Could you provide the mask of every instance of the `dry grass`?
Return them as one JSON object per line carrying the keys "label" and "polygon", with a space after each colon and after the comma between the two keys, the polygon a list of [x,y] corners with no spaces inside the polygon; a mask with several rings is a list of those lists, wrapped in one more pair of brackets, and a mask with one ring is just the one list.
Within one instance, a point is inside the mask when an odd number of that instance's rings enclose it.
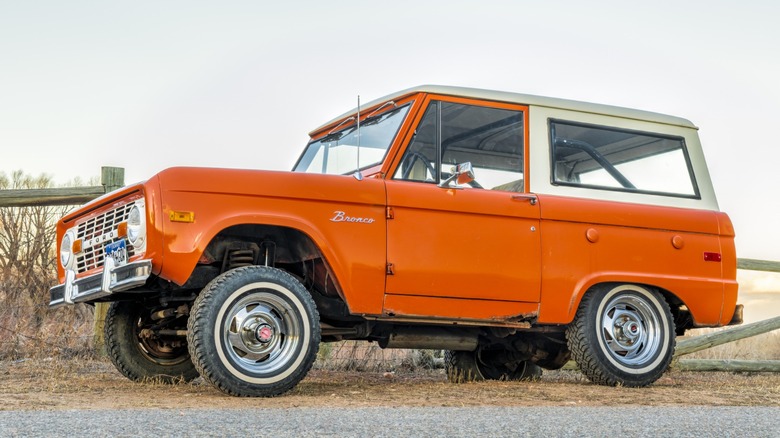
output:
{"label": "dry grass", "polygon": [[[18,299],[10,302],[0,298],[0,360],[15,360],[25,358],[43,358],[57,356],[65,358],[94,356],[93,343],[93,308],[84,304],[53,310],[47,309],[48,305],[25,303]],[[44,311],[39,309],[45,305]]]}
{"label": "dry grass", "polygon": [[546,372],[541,382],[502,382],[496,381],[459,384],[448,384],[442,370],[394,371],[333,371],[319,368],[312,371],[306,379],[287,395],[271,399],[246,399],[226,396],[198,378],[192,383],[170,385],[153,382],[135,383],[123,378],[108,361],[88,360],[35,359],[0,363],[0,410],[150,408],[179,409],[216,407],[229,408],[323,406],[334,407],[375,406],[613,406],[636,405],[671,406],[705,405],[718,406],[780,406],[780,374],[748,374],[670,372],[649,388],[616,388],[593,385],[577,372],[571,371]]}
{"label": "dry grass", "polygon": [[[11,325],[11,333],[2,337],[0,352],[0,410],[63,409],[161,408],[174,409],[220,407],[225,408],[319,406],[338,407],[357,406],[587,406],[653,405],[658,406],[718,405],[780,406],[780,374],[761,373],[753,374],[670,372],[648,389],[612,388],[593,385],[577,371],[546,372],[540,382],[483,382],[453,385],[447,382],[443,370],[433,369],[434,356],[439,352],[415,350],[382,350],[374,343],[356,342],[322,344],[318,360],[308,377],[286,396],[270,399],[240,399],[226,396],[199,379],[191,383],[170,385],[153,382],[134,383],[121,376],[107,360],[97,359],[92,348],[92,308],[82,306],[46,312],[36,331],[30,331],[32,312],[16,309],[0,308],[0,322]],[[780,360],[780,332],[773,332],[697,353],[686,357]]]}
{"label": "dry grass", "polygon": [[[455,385],[447,383],[443,370],[433,369],[433,359],[438,352],[418,350],[382,350],[374,343],[356,342],[322,344],[318,360],[309,376],[287,395],[273,399],[237,399],[223,395],[200,379],[188,384],[168,385],[154,382],[134,383],[121,376],[108,361],[97,359],[92,347],[92,315],[90,306],[77,306],[44,313],[44,318],[35,321],[32,313],[19,308],[0,307],[0,322],[5,330],[0,345],[0,410],[93,408],[108,409],[121,407],[178,409],[215,407],[372,406],[549,406],[690,405],[747,405],[780,406],[780,374],[761,373],[755,374],[669,372],[651,387],[642,389],[610,388],[593,385],[577,371],[546,372],[540,382],[484,382]],[[780,360],[780,332],[773,332],[700,352],[686,357],[761,360]]]}
{"label": "dry grass", "polygon": [[[13,357],[0,358],[0,409],[143,408],[269,407],[316,406],[526,406],[549,405],[554,406],[681,405],[747,405],[780,406],[780,374],[760,373],[755,374],[670,372],[648,389],[612,388],[593,385],[577,371],[546,372],[540,382],[485,382],[454,385],[447,382],[443,370],[433,369],[434,356],[440,353],[424,350],[382,350],[375,343],[357,342],[322,344],[318,360],[309,376],[286,396],[273,399],[249,400],[225,396],[200,379],[188,384],[168,385],[154,382],[134,383],[121,376],[106,359],[96,359],[91,346],[91,313],[82,317],[75,314],[56,322],[42,324],[48,339],[21,336],[4,338],[14,341]],[[774,332],[739,341],[685,357],[745,359],[780,359],[780,333]],[[28,352],[22,360],[14,358]]]}
{"label": "dry grass", "polygon": [[335,343],[321,343],[315,368],[333,371],[355,371],[388,372],[399,370],[435,369],[435,358],[443,358],[443,351],[439,350],[384,349],[380,348],[375,342],[346,341]]}

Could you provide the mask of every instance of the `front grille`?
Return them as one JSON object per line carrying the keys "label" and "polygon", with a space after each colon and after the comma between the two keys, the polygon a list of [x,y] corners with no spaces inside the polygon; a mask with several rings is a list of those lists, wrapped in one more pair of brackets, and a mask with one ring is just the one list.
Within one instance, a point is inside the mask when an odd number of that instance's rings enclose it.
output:
{"label": "front grille", "polygon": [[76,261],[77,273],[82,273],[103,266],[105,254],[104,248],[108,244],[124,238],[127,249],[128,258],[135,255],[135,249],[126,237],[123,238],[119,237],[111,239],[100,239],[101,236],[116,230],[118,224],[127,220],[128,215],[134,204],[133,202],[119,206],[104,212],[79,224],[77,228],[76,238],[83,242],[82,251],[76,255]]}

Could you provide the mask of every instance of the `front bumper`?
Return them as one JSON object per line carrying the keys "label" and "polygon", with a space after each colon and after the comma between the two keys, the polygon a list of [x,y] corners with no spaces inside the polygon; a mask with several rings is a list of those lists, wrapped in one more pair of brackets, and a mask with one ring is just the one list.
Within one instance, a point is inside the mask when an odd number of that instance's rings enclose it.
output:
{"label": "front bumper", "polygon": [[113,293],[127,290],[145,284],[151,273],[152,265],[151,260],[139,260],[120,266],[114,266],[113,259],[106,258],[102,273],[76,279],[74,270],[67,270],[64,284],[50,288],[50,307],[55,308],[70,304],[93,301],[108,296]]}

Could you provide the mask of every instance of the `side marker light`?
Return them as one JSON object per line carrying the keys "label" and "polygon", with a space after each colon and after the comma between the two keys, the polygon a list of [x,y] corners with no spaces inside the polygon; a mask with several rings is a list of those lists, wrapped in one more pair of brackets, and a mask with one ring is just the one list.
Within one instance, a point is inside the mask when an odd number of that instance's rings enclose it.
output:
{"label": "side marker light", "polygon": [[171,222],[175,222],[192,223],[195,221],[195,217],[194,212],[182,211],[171,211],[169,217]]}
{"label": "side marker light", "polygon": [[721,262],[722,260],[722,256],[720,253],[710,252],[704,252],[704,259],[705,261],[716,262]]}

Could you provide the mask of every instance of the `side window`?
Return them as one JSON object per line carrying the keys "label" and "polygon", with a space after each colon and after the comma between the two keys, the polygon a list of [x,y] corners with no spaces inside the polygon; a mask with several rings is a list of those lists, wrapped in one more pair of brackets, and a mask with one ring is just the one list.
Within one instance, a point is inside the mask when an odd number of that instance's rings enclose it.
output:
{"label": "side window", "polygon": [[440,101],[431,101],[393,178],[398,179],[434,183],[438,183],[448,178],[454,165],[471,162],[475,175],[475,180],[469,187],[522,192],[524,188],[523,171],[524,129],[524,119],[521,111],[462,104]]}
{"label": "side window", "polygon": [[553,120],[550,120],[550,127],[552,151],[552,183],[559,185],[572,185],[612,190],[642,192],[675,196],[695,197],[699,195],[683,138]]}
{"label": "side window", "polygon": [[438,178],[438,163],[437,158],[438,142],[437,138],[438,134],[439,102],[433,102],[428,108],[416,129],[394,178],[399,179],[426,182],[436,182]]}

